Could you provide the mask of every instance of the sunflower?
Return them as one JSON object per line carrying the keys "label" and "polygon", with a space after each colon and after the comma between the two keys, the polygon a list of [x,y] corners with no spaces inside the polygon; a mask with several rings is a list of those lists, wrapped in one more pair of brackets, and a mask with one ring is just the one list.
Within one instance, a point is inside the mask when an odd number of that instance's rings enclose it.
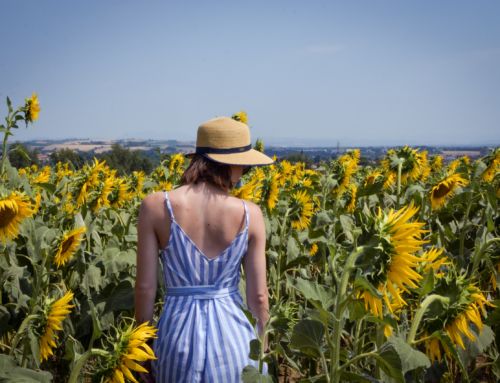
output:
{"label": "sunflower", "polygon": [[303,230],[309,227],[311,220],[311,218],[314,213],[314,204],[311,198],[305,190],[299,190],[291,195],[291,224],[293,228],[299,230]]}
{"label": "sunflower", "polygon": [[357,295],[365,301],[365,308],[369,309],[375,316],[383,317],[382,299],[391,313],[406,303],[401,296],[402,292],[409,292],[408,288],[417,288],[422,277],[416,270],[424,259],[415,255],[427,241],[420,239],[426,231],[422,229],[424,222],[410,222],[411,218],[417,213],[418,209],[411,204],[397,211],[391,210],[387,214],[380,210],[376,218],[373,232],[368,234],[372,237],[372,245],[359,259],[360,265],[365,267],[365,276],[378,292],[379,296],[374,295],[367,290],[361,289]]}
{"label": "sunflower", "polygon": [[42,198],[40,193],[38,191],[36,195],[35,194],[33,209],[33,215],[36,215],[38,212],[40,208],[41,202],[41,198]]}
{"label": "sunflower", "polygon": [[424,182],[427,180],[431,172],[431,167],[430,165],[427,157],[428,153],[427,151],[423,151],[419,153],[418,153],[420,169],[420,180]]}
{"label": "sunflower", "polygon": [[386,177],[383,184],[383,187],[385,190],[390,189],[395,185],[397,177],[397,174],[393,172],[388,172],[390,173],[386,173]]}
{"label": "sunflower", "polygon": [[56,332],[62,330],[61,324],[74,306],[68,303],[73,299],[73,293],[69,290],[62,298],[49,304],[46,311],[44,330],[39,342],[40,353],[41,361],[47,360],[51,354],[53,356],[53,349],[57,346],[55,342],[59,338]]}
{"label": "sunflower", "polygon": [[470,165],[470,161],[469,157],[465,156],[461,156],[463,157],[457,158],[451,162],[449,164],[447,168],[447,175],[451,175],[456,173],[467,174],[468,170],[468,166]]}
{"label": "sunflower", "polygon": [[434,172],[438,172],[442,169],[443,165],[443,157],[440,155],[436,155],[432,157],[431,162],[431,167]]}
{"label": "sunflower", "polygon": [[76,178],[74,182],[74,188],[78,195],[76,200],[78,208],[79,207],[86,203],[89,198],[91,194],[92,190],[100,185],[100,174],[109,172],[106,165],[105,166],[105,161],[100,162],[96,158],[91,166],[86,164],[82,170]]}
{"label": "sunflower", "polygon": [[85,225],[65,233],[60,241],[54,260],[57,267],[63,266],[71,257],[77,250],[79,246],[83,239],[83,235],[86,231]]}
{"label": "sunflower", "polygon": [[241,111],[232,115],[232,119],[243,123],[248,125],[248,116],[246,112],[245,111]]}
{"label": "sunflower", "polygon": [[33,216],[34,211],[28,197],[21,193],[13,192],[7,197],[0,197],[0,239],[5,245],[8,240],[13,240],[18,236],[20,224],[24,219]]}
{"label": "sunflower", "polygon": [[310,256],[314,256],[318,251],[318,247],[317,243],[312,243],[309,249],[309,254]]}
{"label": "sunflower", "polygon": [[456,189],[461,186],[464,186],[468,184],[468,180],[464,179],[458,174],[453,174],[446,177],[432,187],[430,194],[431,205],[432,209],[437,209],[443,206],[450,197],[454,194]]}
{"label": "sunflower", "polygon": [[50,179],[51,172],[51,168],[49,166],[45,166],[40,172],[38,175],[33,178],[32,183],[48,183]]}
{"label": "sunflower", "polygon": [[336,196],[341,197],[345,191],[346,192],[351,181],[351,178],[357,170],[360,156],[360,150],[354,150],[350,152],[345,154],[338,158],[338,160],[333,162],[332,167],[332,172],[337,181],[337,185],[332,191]]}
{"label": "sunflower", "polygon": [[444,249],[442,248],[437,248],[433,247],[420,256],[424,262],[423,265],[423,272],[426,273],[430,272],[432,269],[436,277],[443,277],[444,273],[440,272],[441,267],[450,263],[449,262],[446,256],[442,256]]}
{"label": "sunflower", "polygon": [[379,179],[383,178],[383,174],[378,170],[377,169],[370,171],[366,176],[364,182],[364,187],[375,184]]}
{"label": "sunflower", "polygon": [[57,162],[56,167],[56,176],[57,182],[61,181],[63,177],[67,176],[71,176],[73,173],[73,169],[72,171],[69,167],[69,164],[67,163],[62,164],[61,162]]}
{"label": "sunflower", "polygon": [[470,330],[470,323],[474,324],[479,332],[481,332],[484,326],[481,318],[481,313],[485,316],[485,305],[487,304],[491,305],[484,296],[482,292],[475,286],[469,285],[466,290],[466,295],[468,299],[468,304],[446,325],[445,330],[452,341],[463,349],[465,348],[462,338],[463,334],[472,341],[475,341],[475,336]]}
{"label": "sunflower", "polygon": [[[429,357],[433,360],[441,360],[441,342],[435,337],[428,338],[426,334],[433,334],[437,331],[444,332],[455,345],[465,349],[464,337],[474,342],[476,338],[476,334],[480,334],[484,326],[482,318],[486,316],[485,305],[493,306],[486,298],[479,288],[472,284],[462,277],[454,277],[450,278],[441,278],[437,280],[433,293],[450,298],[449,304],[445,307],[439,310],[433,310],[428,315],[424,316],[423,324],[426,347]],[[447,351],[447,345],[443,343],[442,345],[445,351]]]}
{"label": "sunflower", "polygon": [[270,171],[266,176],[262,184],[262,200],[268,207],[269,211],[273,211],[275,207],[278,200],[280,189],[279,187],[280,175],[277,171]]}
{"label": "sunflower", "polygon": [[105,178],[103,182],[100,183],[98,192],[97,197],[94,202],[94,212],[98,212],[102,207],[109,207],[110,205],[108,198],[113,190],[115,179],[113,175]]}
{"label": "sunflower", "polygon": [[264,171],[260,168],[256,168],[253,173],[249,180],[238,189],[233,189],[232,193],[235,197],[251,201],[257,203],[261,202],[262,192],[262,182],[264,178]]}
{"label": "sunflower", "polygon": [[[129,187],[125,179],[120,178],[116,178],[113,186],[113,190],[109,196],[108,199],[111,206],[117,208],[122,207],[125,203],[133,198],[133,194],[129,191]],[[162,189],[157,190],[170,190],[172,186],[168,181],[166,185],[161,185]],[[166,188],[169,186],[170,184],[170,188]]]}
{"label": "sunflower", "polygon": [[63,210],[68,214],[71,215],[73,215],[76,210],[76,208],[73,197],[71,193],[67,193],[64,200]]}
{"label": "sunflower", "polygon": [[347,198],[346,201],[346,208],[347,212],[352,213],[354,210],[356,205],[357,187],[355,184],[352,183],[348,185],[346,193]]}
{"label": "sunflower", "polygon": [[[418,180],[422,173],[423,167],[424,166],[422,153],[420,153],[415,149],[408,146],[405,146],[396,150],[392,149],[388,150],[384,158],[381,162],[382,167],[387,175],[396,180],[398,172],[398,160],[402,160],[401,173],[401,184],[404,184]],[[425,158],[426,160],[426,153]]]}
{"label": "sunflower", "polygon": [[131,325],[121,334],[120,338],[115,346],[115,353],[110,370],[110,375],[106,381],[108,383],[123,383],[127,379],[133,382],[139,383],[133,375],[132,371],[143,372],[147,373],[148,371],[138,363],[156,359],[154,352],[147,343],[148,340],[156,337],[157,329],[149,325],[146,322],[136,327]]}
{"label": "sunflower", "polygon": [[169,181],[159,181],[157,185],[152,189],[155,191],[170,191],[173,187],[172,183]]}
{"label": "sunflower", "polygon": [[172,155],[169,160],[168,168],[169,170],[169,174],[177,174],[181,172],[184,164],[185,159],[183,154],[182,153],[179,153]]}
{"label": "sunflower", "polygon": [[40,105],[38,99],[37,93],[33,93],[31,97],[26,99],[25,101],[25,105],[24,109],[25,113],[25,118],[26,122],[32,122],[38,119],[38,116],[41,109],[40,110]]}
{"label": "sunflower", "polygon": [[491,182],[494,178],[497,173],[500,172],[500,148],[498,148],[494,150],[496,151],[491,152],[490,155],[485,158],[485,163],[488,165],[482,174],[482,179],[487,182]]}
{"label": "sunflower", "polygon": [[131,185],[130,189],[136,192],[137,197],[142,198],[145,196],[143,189],[144,188],[145,174],[143,171],[133,171],[131,179]]}

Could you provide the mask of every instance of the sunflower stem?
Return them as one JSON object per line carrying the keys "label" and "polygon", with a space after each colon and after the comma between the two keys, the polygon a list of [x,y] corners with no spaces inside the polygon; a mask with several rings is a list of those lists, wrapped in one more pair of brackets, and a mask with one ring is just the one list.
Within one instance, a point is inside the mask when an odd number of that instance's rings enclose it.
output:
{"label": "sunflower stem", "polygon": [[466,228],[466,224],[469,219],[469,216],[472,204],[473,196],[472,194],[473,190],[471,189],[469,193],[469,197],[467,201],[467,205],[466,210],[464,214],[464,220],[462,228],[460,235],[459,250],[459,259],[463,266],[464,262],[465,242]]}
{"label": "sunflower stem", "polygon": [[340,381],[340,375],[341,371],[340,366],[340,346],[341,334],[343,326],[343,316],[345,309],[345,305],[342,305],[346,295],[349,280],[351,272],[354,268],[357,258],[361,255],[364,250],[364,247],[357,247],[349,256],[346,261],[340,283],[339,289],[337,290],[334,317],[333,340],[332,344],[333,350],[331,350],[332,359],[330,369],[330,382],[337,383]]}
{"label": "sunflower stem", "polygon": [[428,308],[433,302],[438,300],[446,304],[449,302],[449,298],[440,295],[434,294],[430,294],[432,295],[427,296],[421,304],[413,320],[407,339],[407,343],[411,345],[414,343],[418,328],[423,317]]}
{"label": "sunflower stem", "polygon": [[277,274],[275,290],[276,298],[276,303],[279,303],[280,297],[280,284],[281,280],[280,276],[281,272],[281,265],[283,254],[283,246],[286,229],[285,231],[287,219],[290,211],[290,209],[287,209],[284,216],[281,227],[280,240],[280,249],[277,266]]}
{"label": "sunflower stem", "polygon": [[396,208],[398,208],[399,210],[400,204],[400,199],[401,185],[402,169],[403,161],[400,159],[399,163],[398,161],[397,174],[397,204]]}
{"label": "sunflower stem", "polygon": [[101,356],[106,357],[110,354],[106,351],[101,349],[90,349],[80,356],[76,361],[73,367],[69,378],[68,383],[77,383],[80,375],[81,370],[85,364],[88,359],[92,356]]}

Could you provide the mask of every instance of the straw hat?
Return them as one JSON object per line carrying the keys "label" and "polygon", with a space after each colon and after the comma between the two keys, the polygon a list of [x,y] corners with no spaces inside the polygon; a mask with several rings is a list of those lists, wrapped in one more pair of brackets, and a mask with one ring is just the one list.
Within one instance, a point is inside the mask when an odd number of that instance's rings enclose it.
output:
{"label": "straw hat", "polygon": [[213,161],[225,164],[236,165],[247,165],[251,166],[258,165],[268,165],[274,162],[270,157],[256,150],[252,149],[250,135],[249,127],[245,124],[228,117],[219,117],[206,121],[200,125],[197,132],[196,151],[190,155],[200,154]]}

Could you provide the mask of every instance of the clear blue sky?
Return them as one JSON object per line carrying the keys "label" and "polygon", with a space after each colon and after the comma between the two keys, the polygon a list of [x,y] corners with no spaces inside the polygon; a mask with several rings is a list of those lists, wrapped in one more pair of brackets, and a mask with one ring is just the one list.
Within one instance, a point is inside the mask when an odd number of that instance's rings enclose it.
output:
{"label": "clear blue sky", "polygon": [[42,110],[35,126],[15,133],[18,139],[53,138],[142,138],[194,140],[197,126],[206,119],[243,110],[248,111],[253,139],[260,137],[267,143],[324,144],[358,145],[437,144],[500,144],[500,1],[421,0],[417,1],[358,0],[346,1],[108,1],[0,0],[0,33],[2,40],[0,59],[0,117],[5,115],[5,97],[10,96],[17,105],[34,91],[38,93]]}

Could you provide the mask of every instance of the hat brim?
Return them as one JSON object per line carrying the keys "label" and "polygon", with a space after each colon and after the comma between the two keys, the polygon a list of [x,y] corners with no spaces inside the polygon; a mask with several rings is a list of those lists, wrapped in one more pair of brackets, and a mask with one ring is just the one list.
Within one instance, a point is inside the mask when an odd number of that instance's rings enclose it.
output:
{"label": "hat brim", "polygon": [[[254,149],[249,150],[244,152],[226,154],[206,153],[202,155],[213,161],[224,164],[231,165],[253,166],[264,165],[270,165],[274,163],[273,159],[262,153]],[[192,155],[195,153],[189,153]]]}

